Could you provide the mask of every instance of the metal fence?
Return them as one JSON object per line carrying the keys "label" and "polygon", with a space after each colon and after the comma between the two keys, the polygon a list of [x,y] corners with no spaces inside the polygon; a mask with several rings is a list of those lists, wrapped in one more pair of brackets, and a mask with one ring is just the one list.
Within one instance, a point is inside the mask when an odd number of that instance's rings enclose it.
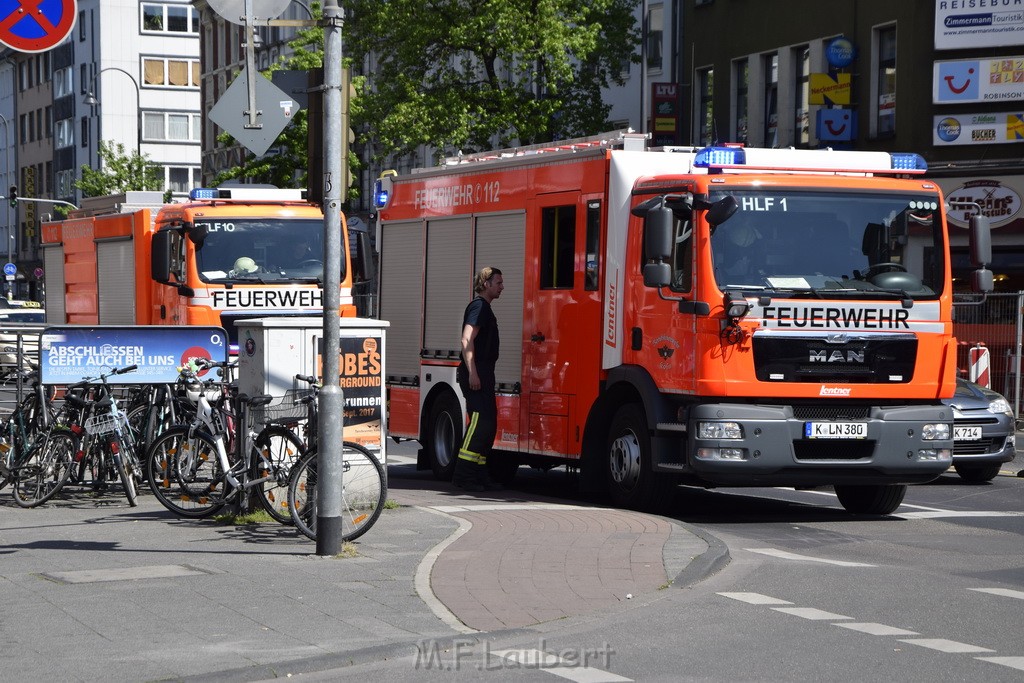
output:
{"label": "metal fence", "polygon": [[984,297],[976,295],[955,295],[953,332],[959,342],[957,365],[964,377],[969,376],[970,363],[969,348],[981,344],[990,351],[989,364],[991,388],[1003,394],[1013,406],[1019,420],[1022,416],[1022,393],[1021,370],[1022,331],[1024,323],[1024,291],[1012,293],[994,293]]}

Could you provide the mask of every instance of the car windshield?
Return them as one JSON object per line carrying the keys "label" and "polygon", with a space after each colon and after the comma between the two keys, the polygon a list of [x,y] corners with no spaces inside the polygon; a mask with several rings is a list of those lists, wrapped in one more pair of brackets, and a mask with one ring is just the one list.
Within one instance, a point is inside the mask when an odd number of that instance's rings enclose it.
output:
{"label": "car windshield", "polygon": [[219,218],[215,220],[196,220],[195,225],[196,232],[205,233],[201,243],[196,249],[197,268],[202,280],[210,282],[258,282],[319,281],[323,275],[323,235],[324,225],[322,219],[281,219]]}
{"label": "car windshield", "polygon": [[897,296],[931,300],[941,292],[944,279],[943,238],[938,195],[885,192],[813,191],[782,189],[748,190],[725,190],[711,195],[711,202],[731,194],[740,206],[734,215],[712,231],[711,242],[715,278],[720,288],[770,292],[780,295],[821,295],[823,289],[832,298],[844,290],[851,296]]}

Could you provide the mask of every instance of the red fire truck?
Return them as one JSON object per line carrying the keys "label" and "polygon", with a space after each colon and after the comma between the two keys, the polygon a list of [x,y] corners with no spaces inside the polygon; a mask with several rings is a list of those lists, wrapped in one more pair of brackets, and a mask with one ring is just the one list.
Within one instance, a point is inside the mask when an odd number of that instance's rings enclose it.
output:
{"label": "red fire truck", "polygon": [[[137,192],[85,200],[86,206],[65,220],[42,224],[42,238],[46,277],[46,321],[52,324],[130,324],[223,326],[235,347],[237,341],[236,320],[270,316],[319,315],[322,310],[323,215],[320,207],[305,200],[301,190],[235,187],[231,188],[197,188],[185,202],[162,204],[160,192]],[[362,263],[361,258],[350,258],[344,221],[342,227],[343,246],[340,315],[356,316],[352,287]],[[369,256],[369,240],[359,251]]]}
{"label": "red fire truck", "polygon": [[[951,465],[953,413],[938,400],[954,393],[956,349],[951,322],[952,291],[944,199],[919,155],[825,150],[779,150],[730,147],[648,149],[643,135],[622,133],[569,143],[447,159],[443,166],[381,178],[377,194],[380,261],[380,317],[390,321],[388,359],[389,435],[420,440],[420,466],[450,477],[465,424],[465,407],[455,379],[463,310],[472,296],[472,275],[485,264],[502,269],[506,290],[495,303],[502,351],[497,367],[499,423],[494,455],[488,460],[494,475],[509,481],[519,465],[580,467],[585,488],[607,488],[617,506],[657,506],[681,483],[705,486],[833,486],[841,504],[853,513],[886,514],[898,508],[908,484],[932,480]],[[976,225],[978,266],[987,261],[988,232]],[[979,270],[978,288],[990,286],[991,272]]]}

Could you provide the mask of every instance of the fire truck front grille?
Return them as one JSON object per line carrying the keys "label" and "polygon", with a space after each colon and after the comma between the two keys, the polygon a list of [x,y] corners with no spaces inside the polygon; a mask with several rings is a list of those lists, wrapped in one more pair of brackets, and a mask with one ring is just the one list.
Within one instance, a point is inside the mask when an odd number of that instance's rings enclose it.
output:
{"label": "fire truck front grille", "polygon": [[807,441],[797,441],[793,443],[795,456],[798,461],[823,460],[863,460],[868,459],[873,455],[875,442],[863,440],[853,441],[836,440],[818,441],[809,440]]}
{"label": "fire truck front grille", "polygon": [[807,421],[832,421],[863,420],[869,417],[870,406],[859,406],[827,405],[799,405],[793,406],[794,418]]}
{"label": "fire truck front grille", "polygon": [[841,333],[821,336],[798,336],[763,334],[755,334],[752,342],[757,380],[767,382],[830,383],[879,383],[883,384],[906,383],[912,381],[917,352],[917,338],[911,334],[894,334],[862,335]]}

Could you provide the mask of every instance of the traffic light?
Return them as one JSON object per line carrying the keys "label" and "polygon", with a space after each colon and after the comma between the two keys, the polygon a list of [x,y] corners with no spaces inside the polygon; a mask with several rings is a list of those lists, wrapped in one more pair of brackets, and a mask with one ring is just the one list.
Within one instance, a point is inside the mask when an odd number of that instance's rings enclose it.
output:
{"label": "traffic light", "polygon": [[8,196],[10,208],[17,208],[18,204],[18,189],[16,185],[11,185]]}

